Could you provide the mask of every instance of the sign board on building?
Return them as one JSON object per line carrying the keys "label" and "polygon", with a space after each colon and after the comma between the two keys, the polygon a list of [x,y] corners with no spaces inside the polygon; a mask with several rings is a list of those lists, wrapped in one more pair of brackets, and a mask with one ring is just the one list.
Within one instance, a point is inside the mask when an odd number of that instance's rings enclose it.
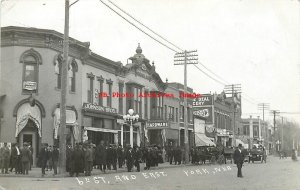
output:
{"label": "sign board on building", "polygon": [[117,110],[114,108],[106,107],[98,105],[95,105],[91,103],[84,103],[83,106],[83,110],[87,111],[91,111],[105,113],[117,114]]}
{"label": "sign board on building", "polygon": [[213,95],[207,94],[209,95],[201,95],[200,97],[196,98],[193,99],[193,104],[192,102],[193,107],[199,107],[204,106],[213,105]]}
{"label": "sign board on building", "polygon": [[200,116],[206,118],[206,123],[212,123],[213,121],[212,110],[212,106],[208,106],[206,107],[199,107],[193,108],[193,115]]}
{"label": "sign board on building", "polygon": [[36,82],[28,81],[24,81],[23,84],[23,89],[30,90],[36,90],[37,88],[37,83]]}
{"label": "sign board on building", "polygon": [[150,122],[152,121],[148,122],[146,126],[148,130],[149,129],[162,129],[167,128],[169,127],[168,122],[160,121],[162,122]]}
{"label": "sign board on building", "polygon": [[206,134],[205,133],[205,120],[202,120],[198,118],[194,117],[194,129],[196,133]]}

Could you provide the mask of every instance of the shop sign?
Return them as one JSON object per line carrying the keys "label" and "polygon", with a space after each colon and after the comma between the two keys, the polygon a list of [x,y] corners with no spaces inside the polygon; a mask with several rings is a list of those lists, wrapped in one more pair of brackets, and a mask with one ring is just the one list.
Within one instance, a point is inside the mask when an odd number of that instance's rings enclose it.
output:
{"label": "shop sign", "polygon": [[102,112],[107,113],[117,114],[117,110],[114,108],[106,107],[98,105],[95,105],[91,103],[84,103],[83,105],[83,109],[86,111],[94,111],[104,113]]}
{"label": "shop sign", "polygon": [[206,118],[206,123],[210,123],[214,122],[211,120],[213,119],[212,114],[212,107],[196,107],[198,108],[193,108],[193,115],[198,116],[202,116],[200,117]]}
{"label": "shop sign", "polygon": [[37,88],[37,83],[36,82],[28,81],[24,81],[23,84],[23,89],[30,90],[36,90]]}
{"label": "shop sign", "polygon": [[159,129],[168,128],[169,127],[168,122],[148,122],[148,125],[146,125],[148,129]]}
{"label": "shop sign", "polygon": [[193,107],[199,107],[204,106],[213,105],[213,95],[207,94],[209,95],[201,95],[200,97],[196,98],[193,99],[193,104],[192,102]]}

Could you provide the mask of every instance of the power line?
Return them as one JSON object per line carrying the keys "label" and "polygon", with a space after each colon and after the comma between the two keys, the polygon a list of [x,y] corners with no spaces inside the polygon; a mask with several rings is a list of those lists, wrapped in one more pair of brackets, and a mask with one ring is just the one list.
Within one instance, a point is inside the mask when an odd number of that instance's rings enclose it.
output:
{"label": "power line", "polygon": [[156,32],[151,29],[147,26],[145,25],[141,22],[132,16],[132,15],[125,11],[113,2],[109,0],[108,1],[124,13],[137,22],[149,30],[153,33],[158,36],[162,39],[164,40],[175,47],[181,51],[185,51],[183,49],[177,46],[173,43],[168,40]]}
{"label": "power line", "polygon": [[208,74],[202,70],[196,65],[194,65],[198,70],[213,80],[218,83],[223,85],[227,85],[226,84],[212,77]]}
{"label": "power line", "polygon": [[[164,43],[160,41],[143,30],[132,22],[127,19],[102,0],[99,0],[100,2],[106,6],[115,13],[129,23],[139,30],[152,39],[171,50],[175,52],[177,52],[177,51]],[[121,11],[138,23],[143,26],[156,35],[162,39],[178,49],[182,50],[183,49],[179,47],[154,31],[127,12],[114,3],[112,1],[108,0],[110,3],[116,7]],[[210,69],[203,64],[201,63],[199,64],[202,66],[208,71],[221,80],[219,80],[213,77],[201,69],[196,65],[194,65],[197,69],[211,79],[218,83],[222,85],[226,85],[228,82],[226,81],[221,77],[215,73]],[[249,100],[244,97],[246,101],[247,101],[253,104],[257,104],[253,101]]]}
{"label": "power line", "polygon": [[116,11],[102,0],[99,0],[100,2],[106,6],[111,10],[114,12],[126,21],[139,30],[146,35],[162,45],[175,52],[179,52],[174,49],[163,43],[152,36],[137,26],[132,22],[127,19],[119,13]]}

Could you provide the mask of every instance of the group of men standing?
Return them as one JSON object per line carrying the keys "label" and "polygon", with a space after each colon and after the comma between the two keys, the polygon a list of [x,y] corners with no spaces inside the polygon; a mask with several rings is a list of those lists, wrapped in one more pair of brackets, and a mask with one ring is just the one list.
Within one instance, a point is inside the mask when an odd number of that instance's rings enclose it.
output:
{"label": "group of men standing", "polygon": [[180,146],[174,147],[170,146],[172,147],[168,147],[167,149],[167,153],[168,159],[170,164],[173,164],[173,160],[175,165],[179,164],[177,165],[180,165],[182,162],[183,151]]}
{"label": "group of men standing", "polygon": [[136,145],[132,147],[129,145],[123,148],[120,144],[119,146],[113,145],[105,145],[104,141],[100,141],[100,143],[96,146],[90,142],[82,143],[77,143],[74,148],[71,145],[67,146],[67,152],[66,169],[70,174],[70,176],[77,176],[81,173],[83,173],[87,176],[90,176],[92,169],[100,169],[104,173],[106,173],[106,170],[113,170],[117,171],[117,165],[119,169],[126,165],[127,171],[131,172],[135,167],[138,172],[141,170],[140,163],[145,162],[147,166],[143,169],[149,169],[153,166],[158,166],[158,164],[163,162],[162,154],[162,150],[157,147],[147,147],[141,148]]}
{"label": "group of men standing", "polygon": [[22,148],[19,148],[18,144],[13,142],[11,150],[8,146],[6,142],[5,142],[3,147],[0,148],[0,162],[1,170],[2,174],[8,174],[9,168],[10,166],[10,172],[12,172],[14,168],[15,170],[15,174],[21,174],[28,175],[28,172],[31,168],[33,160],[33,150],[31,146],[27,143],[26,142],[24,143]]}

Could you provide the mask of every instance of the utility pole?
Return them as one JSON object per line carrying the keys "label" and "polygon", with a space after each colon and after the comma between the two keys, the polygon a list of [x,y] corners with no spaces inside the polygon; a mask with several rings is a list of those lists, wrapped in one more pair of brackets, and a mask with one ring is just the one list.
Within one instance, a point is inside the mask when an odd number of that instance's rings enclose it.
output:
{"label": "utility pole", "polygon": [[236,144],[236,113],[237,103],[234,98],[235,98],[235,94],[240,94],[241,92],[241,84],[233,84],[229,85],[226,85],[224,89],[225,94],[227,94],[231,95],[232,99],[233,107],[233,136],[232,140],[233,144],[232,144],[235,148]]}
{"label": "utility pole", "polygon": [[61,87],[61,93],[60,114],[60,127],[59,148],[60,152],[59,157],[59,173],[65,173],[66,169],[66,136],[65,132],[66,126],[66,110],[67,90],[68,86],[67,81],[68,63],[69,43],[69,0],[65,0],[65,20],[64,33],[63,54],[62,72]]}
{"label": "utility pole", "polygon": [[[266,131],[265,128],[265,114],[264,116],[265,110],[269,110],[270,108],[270,104],[268,103],[259,103],[258,106],[258,110],[262,110],[263,112],[263,123],[262,127],[264,131]],[[267,138],[263,140],[266,142],[268,142],[268,129],[265,136]],[[269,147],[269,142],[268,145]]]}
{"label": "utility pole", "polygon": [[271,112],[273,115],[273,130],[274,128],[273,137],[273,141],[274,153],[275,155],[276,146],[275,141],[276,143],[275,137],[276,123],[276,115],[280,113],[279,110],[271,110]]}
{"label": "utility pole", "polygon": [[[186,96],[187,92],[187,64],[198,64],[198,59],[197,50],[187,51],[186,50],[183,52],[177,52],[174,57],[174,65],[184,65],[184,93]],[[187,97],[184,97],[184,124],[185,136],[184,140],[185,148],[185,162],[186,164],[189,163],[189,151],[188,132],[187,109]]]}
{"label": "utility pole", "polygon": [[282,121],[282,125],[281,134],[281,149],[283,152],[284,147],[283,149],[284,142],[283,144],[283,129],[284,125],[283,121],[283,117],[281,117]]}

